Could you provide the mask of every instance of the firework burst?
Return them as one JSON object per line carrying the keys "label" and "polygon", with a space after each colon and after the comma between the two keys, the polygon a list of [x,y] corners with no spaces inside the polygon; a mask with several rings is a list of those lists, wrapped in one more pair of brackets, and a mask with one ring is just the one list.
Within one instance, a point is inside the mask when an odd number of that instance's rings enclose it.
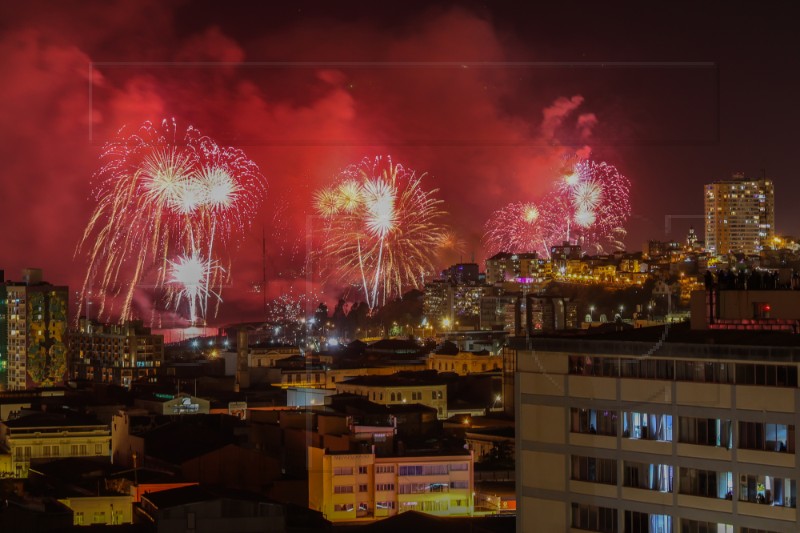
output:
{"label": "firework burst", "polygon": [[552,215],[556,210],[552,208],[552,201],[548,201],[539,206],[532,203],[519,202],[510,204],[494,213],[486,224],[484,241],[491,255],[500,252],[525,252],[536,251],[543,255],[549,255],[549,246],[553,241],[557,228]]}
{"label": "firework burst", "polygon": [[536,251],[545,256],[549,256],[549,247],[562,241],[577,243],[596,253],[602,253],[607,245],[620,250],[625,233],[624,225],[630,215],[629,194],[630,184],[627,178],[619,173],[615,167],[606,163],[572,158],[568,167],[563,170],[552,191],[536,203],[512,203],[494,213],[486,223],[484,241],[489,252],[493,254],[501,251],[512,252],[523,252]]}
{"label": "firework burst", "polygon": [[421,286],[425,275],[433,271],[432,257],[442,242],[444,228],[438,221],[444,214],[440,209],[441,201],[434,196],[437,190],[425,191],[421,185],[424,176],[391,161],[389,157],[378,157],[373,160],[367,159],[342,171],[334,185],[315,194],[315,209],[325,222],[323,253],[332,262],[331,271],[343,281],[359,285],[363,291],[367,303],[372,310],[390,297],[399,296],[407,288]]}
{"label": "firework burst", "polygon": [[[83,294],[100,294],[99,318],[106,319],[114,315],[113,302],[122,301],[117,314],[121,322],[133,318],[132,300],[137,287],[146,285],[166,290],[168,301],[189,301],[190,319],[194,322],[206,316],[208,295],[219,297],[213,286],[221,286],[225,269],[218,267],[223,258],[215,247],[217,240],[225,247],[248,226],[266,191],[265,181],[257,166],[238,149],[221,147],[190,126],[180,136],[175,121],[164,120],[159,127],[147,122],[131,135],[123,127],[115,139],[106,144],[101,155],[102,167],[95,173],[96,187],[93,194],[97,202],[76,252],[86,251],[90,262],[83,283]],[[202,283],[182,286],[179,279],[191,270],[191,265],[205,267],[205,279]],[[83,297],[79,303],[79,313],[84,301]]]}
{"label": "firework burst", "polygon": [[222,270],[215,261],[202,257],[199,250],[195,249],[188,254],[180,256],[174,261],[169,261],[170,278],[168,282],[173,289],[171,294],[174,306],[177,309],[183,299],[188,303],[190,324],[198,323],[198,313],[203,311],[204,305],[210,295],[214,295],[221,300],[220,295],[212,290],[209,285],[210,276],[217,280],[217,274]]}

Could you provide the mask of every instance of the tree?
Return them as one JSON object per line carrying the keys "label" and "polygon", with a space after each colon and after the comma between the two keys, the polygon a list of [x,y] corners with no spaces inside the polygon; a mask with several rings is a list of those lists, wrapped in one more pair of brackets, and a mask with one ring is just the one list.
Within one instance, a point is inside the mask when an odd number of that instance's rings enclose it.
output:
{"label": "tree", "polygon": [[511,443],[505,440],[496,441],[490,451],[484,455],[480,462],[483,466],[499,469],[514,469],[515,465],[515,461],[513,449]]}

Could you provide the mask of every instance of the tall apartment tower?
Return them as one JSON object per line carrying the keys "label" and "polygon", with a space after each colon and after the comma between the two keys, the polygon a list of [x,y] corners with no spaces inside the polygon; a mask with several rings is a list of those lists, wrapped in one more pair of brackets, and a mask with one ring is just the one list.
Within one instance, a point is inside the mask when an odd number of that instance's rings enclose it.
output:
{"label": "tall apartment tower", "polygon": [[7,316],[8,309],[7,300],[7,293],[4,276],[4,271],[0,269],[0,371],[5,370],[8,360],[8,344],[7,339],[8,335]]}
{"label": "tall apartment tower", "polygon": [[736,252],[750,254],[756,254],[774,238],[774,190],[772,181],[767,179],[746,179],[743,174],[734,174],[732,179],[713,182],[705,186],[705,247],[709,252],[720,255]]}
{"label": "tall apartment tower", "polygon": [[42,281],[42,271],[38,269],[24,269],[21,282],[6,282],[6,309],[8,356],[8,389],[13,390],[21,390],[39,387],[49,387],[63,385],[67,372],[68,289],[64,286],[55,286]]}

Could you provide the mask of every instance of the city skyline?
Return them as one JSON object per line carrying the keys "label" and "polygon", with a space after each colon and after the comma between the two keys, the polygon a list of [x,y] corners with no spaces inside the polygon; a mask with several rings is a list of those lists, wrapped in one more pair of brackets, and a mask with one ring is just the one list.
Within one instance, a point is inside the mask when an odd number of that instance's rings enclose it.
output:
{"label": "city skyline", "polygon": [[[40,9],[5,6],[0,44],[8,60],[0,69],[8,81],[1,91],[5,107],[3,158],[8,172],[0,212],[6,277],[12,280],[23,267],[44,267],[50,281],[77,291],[86,272],[85,257],[73,256],[94,205],[92,177],[103,145],[122,126],[174,117],[181,127],[194,125],[223,144],[243,149],[265,174],[270,190],[232,262],[234,274],[218,321],[253,315],[261,309],[261,297],[250,288],[262,278],[262,227],[265,234],[270,298],[305,280],[301,272],[314,191],[332,184],[337,172],[361,158],[390,155],[422,173],[440,195],[463,250],[441,260],[440,268],[474,254],[479,263],[490,255],[481,243],[484,222],[505,204],[535,200],[559,177],[565,157],[577,153],[614,165],[631,180],[631,215],[625,245],[636,251],[646,239],[663,236],[665,215],[699,215],[674,226],[671,238],[681,239],[689,223],[702,228],[703,186],[742,170],[748,178],[760,177],[763,169],[776,186],[776,232],[794,234],[798,215],[788,208],[793,192],[790,137],[793,125],[788,111],[797,82],[783,65],[790,24],[766,10],[745,16],[730,8],[688,19],[678,8],[644,14],[585,6],[576,13],[550,6],[520,12],[477,4],[412,4],[405,13],[391,15],[365,3],[347,10],[306,3],[297,12],[288,6],[270,7],[252,18],[243,7],[223,12],[198,2],[175,6],[123,4],[88,4]],[[668,48],[663,32],[684,23],[683,39]],[[749,38],[740,43],[729,36],[738,30]]]}

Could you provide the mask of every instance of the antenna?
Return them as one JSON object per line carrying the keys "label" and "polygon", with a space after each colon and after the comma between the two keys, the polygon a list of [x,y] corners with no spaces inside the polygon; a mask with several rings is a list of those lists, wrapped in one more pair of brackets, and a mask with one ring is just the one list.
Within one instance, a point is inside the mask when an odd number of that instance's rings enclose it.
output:
{"label": "antenna", "polygon": [[267,313],[267,278],[266,255],[266,243],[264,226],[262,224],[262,290],[263,310],[265,318]]}

